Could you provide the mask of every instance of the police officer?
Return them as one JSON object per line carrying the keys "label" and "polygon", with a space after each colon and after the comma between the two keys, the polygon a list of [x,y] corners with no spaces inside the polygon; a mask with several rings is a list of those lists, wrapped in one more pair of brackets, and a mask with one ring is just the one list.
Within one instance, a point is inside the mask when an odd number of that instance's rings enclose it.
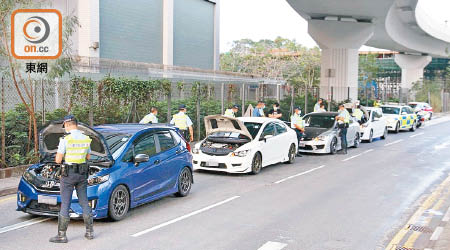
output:
{"label": "police officer", "polygon": [[314,112],[321,112],[321,104],[323,103],[323,99],[321,98],[320,97],[318,101],[315,105],[314,108]]}
{"label": "police officer", "polygon": [[86,229],[85,238],[90,239],[94,239],[93,224],[93,219],[90,206],[89,207],[87,196],[87,188],[88,166],[85,161],[90,159],[90,149],[91,139],[78,130],[77,121],[73,115],[69,115],[64,117],[63,127],[68,135],[60,140],[55,160],[56,164],[62,164],[64,158],[65,165],[61,165],[60,191],[61,201],[61,206],[58,218],[58,234],[50,239],[50,242],[59,243],[68,243],[66,233],[70,219],[69,214],[69,210],[72,199],[72,194],[75,187],[77,193],[78,201],[83,211],[83,218]]}
{"label": "police officer", "polygon": [[188,139],[188,134],[190,135],[189,140],[191,143],[193,140],[193,128],[192,126],[193,124],[190,118],[185,114],[187,111],[186,106],[182,103],[179,107],[179,112],[173,116],[172,121],[171,119],[170,124],[172,124],[179,128],[183,136],[187,141]]}
{"label": "police officer", "polygon": [[339,105],[339,112],[335,119],[337,120],[338,124],[339,131],[339,135],[341,140],[341,148],[340,152],[343,154],[347,154],[347,130],[349,126],[350,118],[351,118],[349,113],[345,108],[343,104]]}
{"label": "police officer", "polygon": [[235,118],[237,113],[239,109],[239,106],[235,104],[231,108],[227,109],[226,110],[224,114],[224,116],[229,117]]}
{"label": "police officer", "polygon": [[138,123],[142,124],[146,124],[150,123],[154,124],[158,123],[158,117],[157,119],[158,109],[156,107],[152,107],[151,109],[151,113],[148,114]]}
{"label": "police officer", "polygon": [[380,99],[377,99],[375,103],[374,102],[374,107],[381,107],[382,105],[382,103]]}
{"label": "police officer", "polygon": [[[294,109],[294,113],[291,117],[291,128],[294,129],[297,135],[297,138],[299,142],[303,136],[304,130],[304,122],[302,117],[301,116],[301,108],[299,107],[295,107]],[[301,156],[298,152],[297,156],[301,157]]]}
{"label": "police officer", "polygon": [[361,107],[362,106],[358,105],[357,106],[353,111],[353,116],[357,119],[360,124],[362,124],[362,118],[364,114],[361,109]]}

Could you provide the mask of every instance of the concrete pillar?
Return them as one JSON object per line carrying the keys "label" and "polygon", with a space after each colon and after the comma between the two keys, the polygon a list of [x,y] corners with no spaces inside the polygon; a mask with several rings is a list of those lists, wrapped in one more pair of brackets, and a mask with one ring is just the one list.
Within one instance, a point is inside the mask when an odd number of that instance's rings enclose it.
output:
{"label": "concrete pillar", "polygon": [[166,65],[173,65],[173,41],[174,31],[173,33],[174,26],[173,22],[174,14],[174,1],[172,0],[163,0],[163,64]]}
{"label": "concrete pillar", "polygon": [[322,50],[321,63],[320,94],[320,98],[331,99],[331,87],[333,87],[333,100],[338,102],[347,99],[348,95],[348,87],[350,87],[350,99],[356,102],[358,93],[358,49],[369,40],[373,34],[373,23],[364,23],[349,19],[342,20],[336,17],[334,20],[308,20],[308,31],[311,36],[319,45]]}
{"label": "concrete pillar", "polygon": [[78,19],[80,26],[78,30],[78,54],[83,57],[88,57],[92,59],[99,58],[100,50],[97,46],[102,46],[99,43],[99,26],[100,22],[99,13],[99,0],[78,0]]}
{"label": "concrete pillar", "polygon": [[416,82],[423,78],[424,68],[431,62],[432,58],[431,56],[412,55],[400,54],[395,54],[395,61],[400,68],[402,69],[401,84],[402,89],[411,89],[414,82]]}

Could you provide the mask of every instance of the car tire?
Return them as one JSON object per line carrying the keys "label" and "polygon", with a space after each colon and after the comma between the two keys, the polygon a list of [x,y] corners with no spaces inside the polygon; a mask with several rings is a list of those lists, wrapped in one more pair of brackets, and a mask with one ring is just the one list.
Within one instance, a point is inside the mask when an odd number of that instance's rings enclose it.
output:
{"label": "car tire", "polygon": [[360,136],[358,131],[355,136],[353,147],[356,148],[358,148],[360,143]]}
{"label": "car tire", "polygon": [[186,167],[182,169],[178,177],[178,191],[175,195],[179,197],[183,197],[187,196],[190,192],[192,186],[193,180],[193,178],[191,170],[187,167]]}
{"label": "car tire", "polygon": [[394,133],[397,133],[395,134],[399,133],[400,129],[400,124],[401,123],[397,122],[396,127],[394,131]]}
{"label": "car tire", "polygon": [[124,185],[118,185],[112,192],[109,200],[108,207],[108,213],[110,218],[114,221],[119,221],[125,218],[130,206],[130,197],[129,193],[127,189]]}
{"label": "car tire", "polygon": [[374,142],[373,141],[373,131],[371,128],[368,141],[370,143]]}
{"label": "car tire", "polygon": [[381,136],[381,140],[382,138],[383,140],[387,138],[388,132],[388,130],[386,126],[384,132],[385,133]]}
{"label": "car tire", "polygon": [[414,121],[414,122],[410,129],[408,130],[411,132],[415,132],[416,128],[416,121]]}
{"label": "car tire", "polygon": [[296,149],[295,144],[291,144],[290,149],[289,147],[288,157],[288,161],[287,161],[284,163],[291,164],[295,163],[296,153]]}
{"label": "car tire", "polygon": [[431,120],[433,115],[434,114],[430,113],[429,120]]}
{"label": "car tire", "polygon": [[335,138],[333,138],[330,144],[330,154],[334,155],[335,153],[336,155],[337,149],[337,139]]}
{"label": "car tire", "polygon": [[252,162],[251,170],[251,174],[255,175],[259,173],[261,171],[262,167],[262,157],[260,153],[258,151],[254,156]]}

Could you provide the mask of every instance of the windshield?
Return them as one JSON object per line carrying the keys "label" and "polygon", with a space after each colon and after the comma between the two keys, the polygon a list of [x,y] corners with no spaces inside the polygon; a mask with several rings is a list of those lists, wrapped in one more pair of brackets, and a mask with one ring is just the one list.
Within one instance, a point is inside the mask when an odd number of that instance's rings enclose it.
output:
{"label": "windshield", "polygon": [[102,132],[102,136],[105,138],[106,142],[111,154],[113,154],[119,149],[129,140],[130,136],[129,134],[121,133],[106,133]]}
{"label": "windshield", "polygon": [[310,115],[305,117],[305,123],[306,127],[326,128],[331,128],[334,126],[335,122],[335,116],[327,115],[328,116],[318,115]]}
{"label": "windshield", "polygon": [[244,122],[244,124],[249,132],[253,138],[255,138],[259,131],[262,125],[261,123]]}
{"label": "windshield", "polygon": [[239,138],[240,133],[234,132],[216,132],[209,135],[209,137],[220,138]]}
{"label": "windshield", "polygon": [[384,114],[393,114],[398,115],[400,112],[400,108],[396,107],[382,107],[382,110]]}

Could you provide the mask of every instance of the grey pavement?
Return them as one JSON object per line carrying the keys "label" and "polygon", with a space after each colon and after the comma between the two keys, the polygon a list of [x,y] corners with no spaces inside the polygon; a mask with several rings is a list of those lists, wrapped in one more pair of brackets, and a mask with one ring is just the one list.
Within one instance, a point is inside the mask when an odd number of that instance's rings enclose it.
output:
{"label": "grey pavement", "polygon": [[[358,149],[350,149],[348,155],[308,155],[296,159],[295,165],[279,164],[265,168],[257,176],[195,172],[195,181],[191,194],[184,198],[167,197],[131,210],[124,220],[117,222],[105,220],[95,221],[96,240],[88,241],[83,238],[84,228],[82,221],[72,221],[68,230],[69,243],[64,245],[50,244],[47,239],[56,233],[57,220],[31,216],[15,210],[15,195],[0,197],[0,240],[2,249],[176,249],[273,250],[277,249],[348,250],[384,249],[393,237],[404,225],[430,193],[447,178],[450,171],[450,161],[448,154],[450,143],[450,117],[441,117],[415,132],[402,132],[398,134],[390,134],[386,140],[377,140],[372,143],[362,143]],[[448,231],[444,231],[442,239],[436,242],[434,249],[438,249]],[[443,216],[441,210],[429,216]]]}

